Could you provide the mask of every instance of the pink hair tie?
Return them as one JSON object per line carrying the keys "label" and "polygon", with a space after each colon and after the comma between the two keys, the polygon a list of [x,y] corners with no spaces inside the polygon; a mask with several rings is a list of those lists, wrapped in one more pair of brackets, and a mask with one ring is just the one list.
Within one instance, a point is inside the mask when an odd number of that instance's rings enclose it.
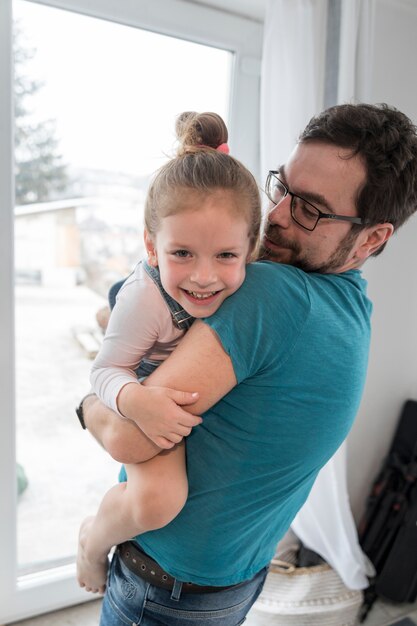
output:
{"label": "pink hair tie", "polygon": [[[215,150],[225,154],[229,154],[230,151],[227,143],[222,143],[216,148],[214,148]],[[211,146],[204,144],[199,144],[199,147],[204,148],[209,148],[213,149],[212,146]]]}
{"label": "pink hair tie", "polygon": [[218,151],[225,154],[229,154],[230,150],[229,151],[229,147],[227,143],[222,143],[215,149]]}

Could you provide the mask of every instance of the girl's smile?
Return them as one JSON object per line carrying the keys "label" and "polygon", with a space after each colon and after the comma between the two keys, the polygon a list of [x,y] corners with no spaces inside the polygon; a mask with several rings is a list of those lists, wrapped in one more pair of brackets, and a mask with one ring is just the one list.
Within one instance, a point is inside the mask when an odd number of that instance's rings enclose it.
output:
{"label": "girl's smile", "polygon": [[190,302],[196,306],[207,306],[213,304],[216,298],[221,294],[221,290],[218,291],[202,292],[183,290],[185,296]]}

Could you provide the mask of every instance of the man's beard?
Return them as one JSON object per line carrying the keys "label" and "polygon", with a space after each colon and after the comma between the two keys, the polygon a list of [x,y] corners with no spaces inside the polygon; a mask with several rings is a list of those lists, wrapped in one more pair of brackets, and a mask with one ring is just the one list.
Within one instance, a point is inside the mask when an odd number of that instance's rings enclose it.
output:
{"label": "man's beard", "polygon": [[[310,260],[307,254],[303,254],[302,246],[297,242],[286,239],[283,235],[280,227],[272,224],[266,224],[264,236],[274,244],[283,249],[289,251],[290,255],[287,264],[294,266],[306,272],[329,273],[333,273],[344,265],[350,254],[353,244],[359,234],[354,231],[350,231],[339,244],[335,252],[323,263],[316,263]],[[259,259],[280,262],[279,255],[275,256],[274,252],[261,243],[260,250]]]}

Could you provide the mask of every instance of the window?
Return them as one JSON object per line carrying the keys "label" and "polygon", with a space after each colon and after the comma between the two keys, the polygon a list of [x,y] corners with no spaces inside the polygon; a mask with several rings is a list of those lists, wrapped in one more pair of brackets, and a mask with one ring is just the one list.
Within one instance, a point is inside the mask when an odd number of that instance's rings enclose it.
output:
{"label": "window", "polygon": [[[235,105],[241,89],[252,86],[247,102],[257,102],[256,63],[242,55],[244,47],[221,33],[213,11],[191,5],[184,20],[184,3],[155,1],[135,12],[140,15],[118,15],[118,2],[106,1],[107,14],[89,16],[91,1],[74,0],[74,12],[62,11],[58,1],[46,4],[13,0],[15,77],[12,85],[8,63],[12,39],[9,1],[1,7],[0,22],[9,25],[4,40],[10,47],[0,67],[0,73],[15,96],[15,179],[16,203],[11,202],[11,153],[1,180],[1,247],[6,253],[3,293],[7,293],[1,313],[3,340],[8,356],[1,364],[1,390],[7,415],[0,439],[6,442],[2,476],[19,475],[21,492],[16,501],[13,488],[5,481],[6,514],[2,527],[7,578],[0,594],[0,621],[10,621],[88,598],[75,585],[74,570],[77,530],[81,518],[94,511],[106,489],[116,480],[117,466],[77,424],[73,407],[87,390],[91,360],[102,339],[95,315],[105,306],[108,286],[128,273],[141,254],[142,209],[150,174],[172,154],[174,117],[183,110],[214,110],[230,121],[232,152],[247,162],[257,162],[253,147],[246,146],[257,123],[257,106],[249,107],[245,133],[233,134],[245,109]],[[253,26],[247,21],[226,16],[243,29],[239,36],[245,43]],[[206,32],[193,35],[195,13],[204,18]],[[0,128],[10,115],[6,98],[0,100]],[[14,246],[10,240],[12,212],[14,216]],[[15,327],[15,342],[10,341],[10,328]]]}
{"label": "window", "polygon": [[[186,109],[219,111],[227,120],[232,53],[223,50],[19,0],[15,2],[15,129],[16,179],[15,240],[16,410],[18,470],[24,483],[28,483],[18,502],[18,570],[31,571],[73,558],[76,548],[76,528],[85,512],[96,510],[101,493],[114,482],[118,472],[106,454],[80,431],[73,408],[88,389],[89,368],[103,338],[94,316],[105,306],[108,289],[114,282],[128,275],[143,252],[142,232],[144,200],[151,173],[173,152],[175,115]],[[199,72],[200,67],[211,67],[211,72]]]}

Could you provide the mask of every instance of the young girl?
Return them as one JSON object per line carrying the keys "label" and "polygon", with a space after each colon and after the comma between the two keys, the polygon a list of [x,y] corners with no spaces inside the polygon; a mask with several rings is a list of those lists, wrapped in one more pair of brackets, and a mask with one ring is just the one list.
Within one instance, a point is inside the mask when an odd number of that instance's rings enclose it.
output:
{"label": "young girl", "polygon": [[[160,448],[168,448],[144,463],[126,465],[127,481],[114,486],[105,496],[95,517],[87,518],[81,526],[77,566],[78,583],[89,591],[104,593],[109,551],[111,547],[144,532],[162,527],[170,522],[184,506],[188,493],[183,437],[191,433],[185,413],[176,402],[176,390],[141,385],[140,379],[149,374],[175,347],[194,319],[212,315],[227,297],[234,293],[244,281],[246,264],[254,257],[258,241],[261,217],[261,203],[256,180],[240,162],[228,155],[227,129],[222,119],[215,113],[183,113],[177,120],[176,129],[179,146],[177,155],[159,170],[150,187],[145,206],[145,245],[148,259],[141,261],[119,291],[102,347],[93,365],[91,379],[94,390],[101,400],[122,417],[134,420],[145,434]],[[175,410],[184,417],[171,418]],[[165,404],[161,411],[161,396]]]}

